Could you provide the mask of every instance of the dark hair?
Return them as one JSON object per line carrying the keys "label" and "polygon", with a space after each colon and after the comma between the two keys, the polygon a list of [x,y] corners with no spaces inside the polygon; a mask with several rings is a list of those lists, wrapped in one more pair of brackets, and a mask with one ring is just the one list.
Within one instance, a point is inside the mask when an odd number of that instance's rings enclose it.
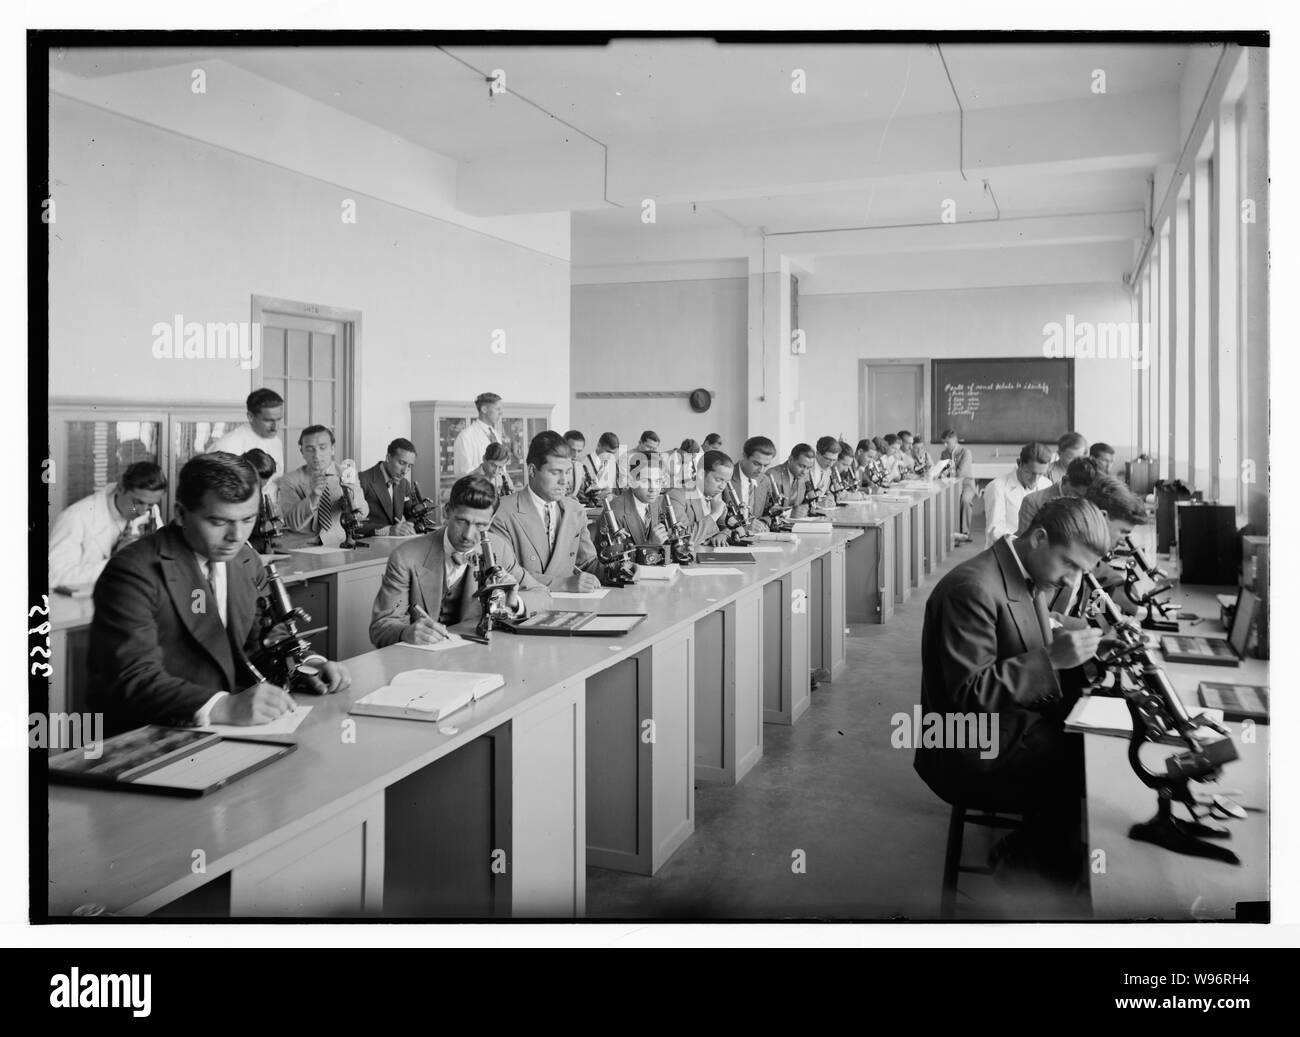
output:
{"label": "dark hair", "polygon": [[710,472],[721,466],[733,466],[734,462],[725,452],[717,450],[709,450],[704,452],[701,462],[701,470],[706,473]]}
{"label": "dark hair", "polygon": [[686,438],[681,443],[679,449],[684,453],[690,453],[692,454],[700,452],[700,446],[696,441],[690,438]]}
{"label": "dark hair", "polygon": [[250,462],[242,457],[221,451],[193,456],[182,468],[178,477],[177,502],[188,510],[198,510],[207,492],[212,492],[224,503],[245,503],[259,490],[258,473]]}
{"label": "dark hair", "polygon": [[883,437],[885,445],[891,446],[900,441],[899,438],[896,434],[891,433],[886,435]]}
{"label": "dark hair", "polygon": [[448,514],[457,507],[465,507],[476,510],[495,510],[498,504],[498,497],[492,483],[481,475],[470,474],[462,477],[453,484],[447,502],[446,509]]}
{"label": "dark hair", "polygon": [[567,441],[572,440],[578,440],[585,444],[586,438],[584,434],[580,431],[575,429],[564,432],[563,438]]}
{"label": "dark hair", "polygon": [[715,432],[709,434],[705,437],[704,444],[706,450],[710,448],[710,444],[717,444],[722,442],[722,438],[721,435]]}
{"label": "dark hair", "polygon": [[509,459],[509,452],[505,446],[499,442],[491,442],[485,449],[483,457],[483,461],[503,462]]}
{"label": "dark hair", "polygon": [[911,439],[915,438],[913,435],[913,433],[907,430],[900,430],[897,434],[899,439],[901,440],[906,438]]}
{"label": "dark hair", "polygon": [[297,441],[300,448],[305,438],[324,432],[328,433],[331,444],[335,443],[335,436],[333,430],[324,425],[317,424],[308,426],[301,431]]}
{"label": "dark hair", "polygon": [[742,454],[746,459],[757,453],[769,453],[776,456],[776,445],[768,438],[764,436],[755,436],[746,440],[742,448]]}
{"label": "dark hair", "polygon": [[612,451],[618,451],[620,444],[618,436],[612,432],[603,432],[598,439],[598,448],[602,447]]}
{"label": "dark hair", "polygon": [[1089,451],[1089,456],[1094,458],[1104,453],[1108,453],[1113,456],[1115,453],[1115,449],[1108,444],[1103,442],[1093,443]]}
{"label": "dark hair", "polygon": [[790,457],[796,459],[808,456],[815,456],[815,452],[812,446],[806,443],[798,443],[791,451]]}
{"label": "dark hair", "polygon": [[879,437],[873,437],[872,442],[877,452],[882,454],[886,453],[887,443]]}
{"label": "dark hair", "polygon": [[1049,543],[1058,547],[1078,542],[1100,556],[1106,556],[1112,549],[1112,535],[1104,513],[1095,505],[1085,498],[1063,497],[1047,501],[1035,515],[1025,536],[1040,528],[1046,532]]}
{"label": "dark hair", "polygon": [[856,447],[856,451],[866,451],[871,449],[875,449],[875,445],[871,439],[865,438],[859,440]]}
{"label": "dark hair", "polygon": [[1073,486],[1080,487],[1090,487],[1099,476],[1099,472],[1095,461],[1086,457],[1079,457],[1070,462],[1064,476],[1066,482]]}
{"label": "dark hair", "polygon": [[652,440],[657,443],[660,442],[660,438],[658,434],[652,430],[646,430],[641,433],[640,438],[640,442],[646,442]]}
{"label": "dark hair", "polygon": [[561,435],[553,430],[545,430],[534,436],[529,446],[526,459],[527,465],[539,468],[543,466],[549,457],[571,458],[572,451]]}
{"label": "dark hair", "polygon": [[1045,444],[1034,441],[1023,446],[1019,454],[1018,465],[1034,463],[1050,464],[1052,459],[1052,450]]}
{"label": "dark hair", "polygon": [[416,448],[410,440],[399,437],[391,441],[387,448],[387,456],[393,456],[400,450],[416,454]]}
{"label": "dark hair", "polygon": [[481,410],[484,406],[500,402],[501,398],[499,395],[491,392],[480,393],[476,398],[474,402],[477,410]]}
{"label": "dark hair", "polygon": [[1073,448],[1081,448],[1087,445],[1087,439],[1080,433],[1072,431],[1066,433],[1059,438],[1057,442],[1058,451]]}
{"label": "dark hair", "polygon": [[816,453],[820,455],[830,451],[833,447],[838,453],[839,447],[839,441],[837,437],[833,436],[822,436],[816,442]]}
{"label": "dark hair", "polygon": [[254,468],[260,480],[268,479],[275,475],[277,467],[275,459],[268,453],[258,448],[252,448],[240,456]]}
{"label": "dark hair", "polygon": [[250,393],[246,400],[246,409],[248,413],[256,414],[268,407],[282,406],[284,402],[283,398],[275,391],[267,388],[259,388]]}
{"label": "dark hair", "polygon": [[940,437],[941,440],[945,440],[949,438],[959,438],[955,429],[949,428],[943,431]]}
{"label": "dark hair", "polygon": [[1122,482],[1114,476],[1099,473],[1088,488],[1084,498],[1095,505],[1115,521],[1126,521],[1136,525],[1144,524],[1148,518],[1148,513],[1145,503]]}
{"label": "dark hair", "polygon": [[855,451],[846,443],[841,440],[839,458],[842,460],[846,458],[851,459],[855,457]]}
{"label": "dark hair", "polygon": [[163,490],[167,489],[167,480],[160,467],[157,463],[149,461],[139,461],[131,464],[124,470],[118,481],[123,489],[152,491]]}

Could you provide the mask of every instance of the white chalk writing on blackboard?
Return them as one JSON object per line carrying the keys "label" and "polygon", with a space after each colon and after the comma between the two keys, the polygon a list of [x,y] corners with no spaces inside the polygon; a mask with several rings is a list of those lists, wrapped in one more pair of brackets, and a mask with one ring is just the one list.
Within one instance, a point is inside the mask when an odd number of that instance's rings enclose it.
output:
{"label": "white chalk writing on blackboard", "polygon": [[1013,391],[1050,394],[1049,386],[1043,381],[1001,381],[993,382],[945,383],[944,388],[947,404],[947,413],[949,417],[967,417],[974,421],[981,404],[981,394],[987,391],[1000,392]]}

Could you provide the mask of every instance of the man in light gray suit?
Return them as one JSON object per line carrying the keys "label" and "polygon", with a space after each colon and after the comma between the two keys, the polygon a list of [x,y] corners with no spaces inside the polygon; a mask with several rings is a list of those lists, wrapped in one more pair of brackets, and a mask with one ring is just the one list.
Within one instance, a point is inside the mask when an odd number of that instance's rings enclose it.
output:
{"label": "man in light gray suit", "polygon": [[[449,628],[462,621],[476,618],[477,567],[480,536],[491,524],[498,499],[491,483],[480,476],[468,475],[454,483],[447,503],[447,523],[429,534],[402,545],[391,554],[372,612],[369,637],[376,648],[396,643],[431,644],[449,637]],[[509,542],[489,532],[495,560],[517,585],[510,590],[506,603],[519,619],[536,610],[550,607],[550,596],[543,587],[518,565]]]}
{"label": "man in light gray suit", "polygon": [[510,544],[519,565],[547,589],[590,591],[599,589],[598,558],[589,530],[586,509],[575,499],[567,496],[571,451],[561,435],[549,430],[536,435],[530,444],[526,460],[527,485],[523,492],[513,494],[502,501],[490,528]]}
{"label": "man in light gray suit", "polygon": [[678,522],[686,527],[691,545],[723,546],[728,538],[728,533],[723,524],[725,505],[722,495],[722,489],[732,477],[734,466],[729,456],[720,451],[711,450],[704,453],[701,463],[701,473],[698,486],[689,488],[671,488],[665,492],[673,504]]}

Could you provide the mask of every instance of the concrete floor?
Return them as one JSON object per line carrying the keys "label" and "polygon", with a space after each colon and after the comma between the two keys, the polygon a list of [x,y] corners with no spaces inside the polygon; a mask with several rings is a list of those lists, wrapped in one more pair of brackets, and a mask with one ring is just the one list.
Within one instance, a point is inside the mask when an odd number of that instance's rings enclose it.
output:
{"label": "concrete floor", "polygon": [[[811,707],[795,726],[764,725],[764,756],[737,787],[696,787],[696,832],[652,878],[595,868],[588,868],[587,917],[593,919],[781,919],[936,920],[949,811],[912,770],[913,751],[891,747],[891,715],[909,711],[920,697],[920,647],[925,600],[942,573],[981,550],[984,532],[977,527],[973,544],[958,547],[885,626],[854,625],[847,640],[847,668],[841,679],[813,690]],[[984,876],[962,876],[958,918],[1061,917],[1062,911],[1025,890],[1009,890]],[[966,827],[966,863],[979,863],[991,839],[986,830]]]}

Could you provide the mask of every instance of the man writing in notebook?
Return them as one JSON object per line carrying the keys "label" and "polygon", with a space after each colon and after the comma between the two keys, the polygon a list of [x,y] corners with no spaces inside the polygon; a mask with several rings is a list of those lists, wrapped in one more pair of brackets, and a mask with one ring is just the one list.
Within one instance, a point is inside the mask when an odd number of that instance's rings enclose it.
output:
{"label": "man writing in notebook", "polygon": [[[481,534],[491,526],[499,501],[493,485],[480,475],[470,475],[458,479],[451,489],[447,504],[445,525],[422,537],[402,545],[389,556],[379,592],[373,606],[369,632],[371,643],[377,648],[400,642],[418,645],[435,644],[450,637],[450,628],[462,621],[477,618],[478,569]],[[495,533],[488,533],[496,564],[507,574],[502,582],[511,584],[506,605],[517,618],[524,618],[532,610],[548,607],[549,596],[541,585],[519,566],[509,542]]]}
{"label": "man writing in notebook", "polygon": [[1095,655],[1102,635],[1094,628],[1052,630],[1046,596],[1070,585],[1080,573],[1092,570],[1110,547],[1111,534],[1103,513],[1085,500],[1064,497],[1044,505],[1023,537],[1005,538],[950,571],[937,584],[926,604],[922,636],[922,712],[946,718],[991,714],[998,727],[995,756],[968,744],[917,747],[913,766],[928,786],[946,802],[975,808],[1018,812],[1024,816],[1024,836],[1005,847],[1005,859],[1066,879],[1077,869],[1081,763],[1064,737],[1064,720],[1077,697],[1079,682],[1073,671]]}
{"label": "man writing in notebook", "polygon": [[566,496],[570,471],[571,451],[558,433],[548,430],[536,435],[530,444],[526,461],[528,483],[522,492],[511,495],[502,502],[490,527],[510,544],[520,565],[540,583],[550,589],[576,589],[582,593],[599,589],[598,557],[589,532],[585,508],[574,498]]}
{"label": "man writing in notebook", "polygon": [[[287,689],[262,681],[248,666],[248,657],[258,648],[269,580],[255,551],[246,543],[256,523],[260,505],[259,477],[248,461],[222,452],[191,457],[178,477],[175,522],[121,551],[109,562],[95,588],[88,657],[91,708],[104,714],[107,731],[115,733],[150,723],[180,726],[212,723],[254,725],[270,722],[294,706]],[[344,690],[351,681],[344,666],[312,655],[303,661],[317,670],[314,676],[301,673],[301,689],[322,693]]]}
{"label": "man writing in notebook", "polygon": [[416,532],[408,514],[410,506],[411,476],[417,457],[414,445],[406,438],[396,438],[389,444],[384,460],[359,474],[359,479],[370,514],[361,525],[362,535],[397,536],[410,536]]}

